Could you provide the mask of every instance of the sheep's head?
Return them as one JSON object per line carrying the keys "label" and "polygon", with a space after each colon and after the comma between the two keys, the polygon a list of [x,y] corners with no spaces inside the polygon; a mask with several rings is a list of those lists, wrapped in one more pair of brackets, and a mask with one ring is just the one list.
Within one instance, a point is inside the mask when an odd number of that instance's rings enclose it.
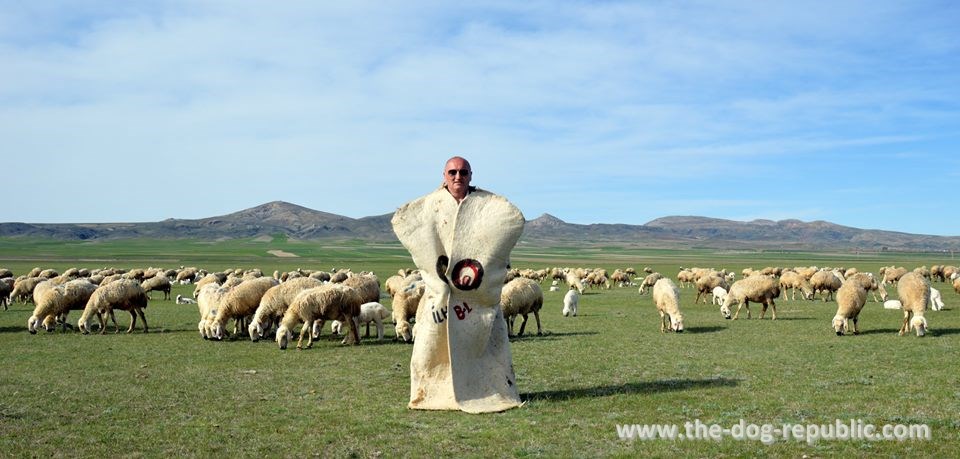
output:
{"label": "sheep's head", "polygon": [[56,316],[50,315],[42,322],[43,326],[47,332],[51,332],[55,331],[57,322]]}
{"label": "sheep's head", "polygon": [[292,335],[289,329],[285,325],[281,325],[277,330],[276,335],[276,340],[281,350],[286,350],[288,343],[292,340]]}
{"label": "sheep's head", "polygon": [[90,332],[89,328],[88,327],[87,318],[85,317],[81,317],[78,321],[77,325],[82,334],[89,334]]}
{"label": "sheep's head", "polygon": [[212,338],[218,340],[222,340],[226,335],[224,323],[219,323],[219,322],[213,325],[212,332]]}
{"label": "sheep's head", "polygon": [[263,335],[264,331],[262,326],[258,320],[252,320],[248,327],[248,332],[250,337],[253,342],[257,342]]}
{"label": "sheep's head", "polygon": [[683,332],[683,319],[682,315],[678,313],[678,314],[671,316],[671,329],[675,332],[679,333]]}
{"label": "sheep's head", "polygon": [[723,315],[725,319],[731,319],[732,315],[729,306],[731,304],[729,293],[727,297],[721,305],[720,310],[721,314]]}
{"label": "sheep's head", "polygon": [[413,338],[409,323],[407,322],[402,322],[395,325],[396,336],[403,340],[405,342],[411,342]]}
{"label": "sheep's head", "polygon": [[837,336],[841,336],[845,334],[846,319],[840,315],[836,315],[833,319],[833,327],[835,331]]}
{"label": "sheep's head", "polygon": [[915,329],[917,336],[920,337],[924,336],[927,328],[927,322],[924,316],[914,316],[910,323],[911,329]]}

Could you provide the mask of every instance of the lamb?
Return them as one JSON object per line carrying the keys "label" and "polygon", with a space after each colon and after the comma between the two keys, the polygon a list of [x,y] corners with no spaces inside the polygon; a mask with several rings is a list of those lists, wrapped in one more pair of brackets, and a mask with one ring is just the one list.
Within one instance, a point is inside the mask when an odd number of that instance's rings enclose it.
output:
{"label": "lamb", "polygon": [[563,306],[562,313],[564,317],[571,316],[576,317],[578,308],[579,300],[580,296],[578,292],[575,288],[570,288],[563,298]]}
{"label": "lamb", "polygon": [[711,304],[716,305],[721,305],[728,295],[728,291],[724,287],[718,286],[713,289],[712,294],[712,300]]}
{"label": "lamb", "polygon": [[28,330],[31,334],[36,334],[38,326],[42,325],[49,332],[53,331],[56,327],[57,320],[60,319],[65,332],[67,326],[66,317],[70,310],[80,310],[84,308],[90,297],[97,288],[97,286],[84,279],[79,279],[60,285],[54,285],[49,281],[41,283],[34,291],[34,302],[36,306],[27,324]]}
{"label": "lamb", "polygon": [[930,296],[930,308],[934,311],[939,311],[943,309],[944,305],[940,291],[938,289],[931,287]]}
{"label": "lamb", "polygon": [[843,282],[838,275],[831,271],[819,271],[810,278],[810,283],[815,295],[817,291],[823,293],[823,300],[825,303],[828,299],[832,300],[836,291],[840,288]]}
{"label": "lamb", "polygon": [[517,278],[505,284],[501,292],[501,304],[503,316],[507,324],[509,336],[513,337],[513,324],[517,315],[521,315],[523,319],[517,336],[523,335],[528,318],[528,314],[532,312],[535,317],[538,329],[537,336],[543,335],[539,314],[543,304],[543,293],[538,283],[529,279]]}
{"label": "lamb", "polygon": [[416,316],[421,301],[424,296],[425,290],[425,284],[422,280],[409,285],[405,288],[394,295],[392,305],[393,308],[392,313],[395,329],[396,337],[406,342],[411,342],[413,339],[413,333],[409,323],[409,319]]}
{"label": "lamb", "polygon": [[[366,332],[363,338],[369,338],[370,334],[370,323],[374,322],[377,328],[377,339],[382,340],[384,336],[384,331],[383,320],[391,316],[391,312],[378,302],[369,302],[361,305],[360,313],[357,317],[356,321],[358,326],[366,325]],[[343,323],[338,320],[334,320],[331,324],[332,332],[338,335],[342,334],[342,329]]]}
{"label": "lamb", "polygon": [[883,304],[884,309],[889,309],[898,310],[902,309],[902,303],[898,300],[885,300]]}
{"label": "lamb", "polygon": [[302,291],[296,296],[285,313],[276,334],[276,341],[281,349],[285,349],[292,338],[292,330],[299,322],[303,322],[296,349],[303,349],[302,342],[305,334],[309,335],[306,348],[311,348],[314,340],[314,333],[308,333],[312,325],[316,331],[321,329],[325,320],[339,320],[349,325],[350,333],[344,339],[343,344],[360,344],[356,317],[360,314],[361,298],[356,289],[338,284],[326,284],[321,286]]}
{"label": "lamb", "polygon": [[726,299],[721,306],[721,312],[726,319],[730,319],[731,316],[729,307],[734,303],[738,303],[738,307],[736,313],[733,317],[735,321],[738,317],[741,307],[746,306],[749,320],[750,316],[749,301],[762,303],[763,306],[759,317],[761,320],[769,304],[772,309],[772,320],[776,320],[776,307],[774,299],[780,295],[780,289],[778,283],[775,279],[765,276],[760,275],[758,276],[750,276],[735,282],[731,287]]}
{"label": "lamb", "polygon": [[837,336],[842,336],[846,331],[850,330],[849,325],[849,320],[853,320],[853,334],[859,334],[858,321],[858,316],[866,302],[867,296],[867,291],[860,282],[847,280],[837,291],[836,296],[838,308],[832,323]]}
{"label": "lamb", "polygon": [[149,297],[149,292],[154,291],[161,291],[164,295],[164,300],[169,300],[172,286],[170,280],[166,276],[160,275],[154,275],[154,276],[146,279],[141,285],[145,292],[147,292]]}
{"label": "lamb", "polygon": [[126,333],[131,333],[135,327],[138,314],[143,322],[144,333],[148,333],[148,325],[143,310],[147,307],[148,299],[140,284],[133,280],[125,279],[120,279],[97,288],[90,297],[78,322],[78,327],[83,334],[89,334],[88,322],[92,314],[96,313],[101,326],[100,333],[105,334],[106,328],[103,313],[108,313],[116,328],[116,332],[120,332],[113,310],[119,309],[128,311],[131,315],[131,324]]}
{"label": "lamb", "polygon": [[241,329],[242,323],[246,317],[254,314],[264,294],[271,288],[280,284],[277,280],[271,277],[259,277],[252,279],[246,280],[228,290],[220,300],[216,316],[211,325],[213,332],[213,337],[218,340],[222,340],[226,336],[225,325],[228,320],[234,319],[236,324],[235,333]]}
{"label": "lamb", "polygon": [[175,304],[195,304],[198,302],[194,299],[189,297],[182,297],[184,296],[178,294],[175,299]]}
{"label": "lamb", "polygon": [[683,317],[679,309],[680,300],[678,287],[669,278],[664,278],[657,281],[654,286],[652,295],[654,304],[660,315],[660,331],[662,333],[668,330],[679,333],[683,331]]}
{"label": "lamb", "polygon": [[560,290],[559,286],[555,285],[551,285],[549,288],[550,293],[551,292],[555,292]]}
{"label": "lamb", "polygon": [[279,323],[290,304],[299,293],[305,290],[321,286],[323,282],[311,277],[299,277],[287,281],[271,288],[264,293],[248,327],[248,333],[252,341],[256,342],[267,334],[275,324]]}
{"label": "lamb", "polygon": [[656,272],[648,275],[644,278],[638,290],[641,295],[645,293],[647,289],[653,287],[657,281],[663,278],[662,274]]}
{"label": "lamb", "polygon": [[917,273],[909,272],[902,275],[899,280],[897,286],[898,293],[904,315],[904,320],[898,334],[902,336],[910,331],[910,329],[915,329],[918,337],[924,336],[927,329],[927,322],[924,316],[927,305],[930,301],[930,284],[924,277]]}

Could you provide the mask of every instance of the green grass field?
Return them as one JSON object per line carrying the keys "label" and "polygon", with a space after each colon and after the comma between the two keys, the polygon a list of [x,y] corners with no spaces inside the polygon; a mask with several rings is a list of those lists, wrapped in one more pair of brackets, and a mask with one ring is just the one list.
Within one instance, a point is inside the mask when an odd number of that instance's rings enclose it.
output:
{"label": "green grass field", "polygon": [[[960,298],[948,284],[933,283],[943,294],[947,309],[927,312],[931,331],[926,337],[897,336],[902,314],[869,301],[860,317],[862,335],[837,337],[829,326],[837,305],[820,301],[778,301],[778,320],[750,320],[724,321],[716,306],[693,303],[695,292],[681,290],[686,333],[662,335],[650,295],[640,296],[635,287],[588,291],[581,299],[579,318],[562,318],[562,292],[549,292],[544,282],[543,335],[514,339],[511,352],[525,406],[502,413],[483,415],[408,410],[410,345],[394,342],[391,324],[385,341],[366,340],[358,347],[345,347],[327,335],[310,350],[279,350],[274,342],[243,340],[208,342],[197,336],[197,307],[160,300],[157,292],[146,311],[151,333],[84,335],[75,332],[29,335],[25,326],[34,305],[16,304],[0,314],[0,457],[92,456],[123,457],[193,456],[338,457],[472,456],[479,457],[655,456],[708,457],[780,456],[795,457],[956,457],[960,451],[960,390],[957,360],[960,336]],[[265,273],[296,268],[373,270],[383,281],[401,267],[410,267],[410,259],[401,246],[287,241],[160,241],[66,242],[0,239],[0,265],[21,274],[32,268],[181,266],[261,268]],[[571,266],[642,269],[646,265],[674,279],[680,266],[727,268],[810,265],[855,267],[868,272],[890,264],[907,267],[959,263],[946,256],[927,254],[835,254],[646,250],[629,247],[541,248],[520,245],[511,257],[515,267]],[[925,424],[931,428],[932,441],[822,440],[813,444],[780,438],[768,445],[760,441],[620,440],[617,424],[680,424],[697,420],[707,424],[827,424],[856,418],[871,424]],[[298,254],[300,258],[277,258],[265,252],[276,249]],[[174,287],[173,296],[192,293],[190,285]],[[125,327],[130,316],[122,312],[117,318]]]}

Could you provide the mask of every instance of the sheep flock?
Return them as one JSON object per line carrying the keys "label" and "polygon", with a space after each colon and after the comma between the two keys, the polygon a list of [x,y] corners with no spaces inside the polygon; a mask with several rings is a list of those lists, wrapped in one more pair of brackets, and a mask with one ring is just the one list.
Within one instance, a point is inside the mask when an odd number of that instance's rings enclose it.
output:
{"label": "sheep flock", "polygon": [[[218,271],[183,266],[171,269],[148,267],[120,268],[71,268],[62,271],[40,267],[17,275],[10,269],[0,268],[0,303],[6,311],[14,304],[32,304],[32,311],[24,321],[27,331],[107,333],[109,318],[114,333],[121,331],[114,311],[128,311],[130,318],[127,334],[139,328],[148,333],[147,316],[156,306],[196,308],[200,336],[207,341],[273,341],[284,350],[297,333],[297,349],[310,349],[324,333],[323,323],[333,322],[328,341],[344,336],[342,344],[357,344],[370,339],[369,324],[376,325],[376,340],[388,338],[400,343],[416,340],[416,313],[427,288],[416,269],[402,269],[381,279],[372,272],[344,268],[325,270],[304,269],[268,274],[257,268],[236,268]],[[693,308],[719,308],[720,319],[739,319],[742,309],[751,320],[750,302],[760,304],[759,320],[770,310],[770,320],[777,320],[777,301],[782,309],[809,302],[810,308],[823,308],[823,319],[837,335],[860,334],[860,312],[866,308],[898,308],[903,314],[899,321],[889,320],[899,326],[898,334],[926,335],[937,314],[949,313],[953,292],[960,294],[960,268],[946,265],[910,269],[887,265],[875,273],[854,268],[809,266],[748,268],[737,271],[721,268],[682,267],[674,276],[644,267],[641,273],[630,267],[612,269],[575,267],[513,268],[507,274],[500,302],[512,338],[517,315],[523,319],[516,337],[525,336],[528,315],[533,315],[537,326],[536,335],[550,335],[549,325],[557,316],[580,322],[608,291],[635,287],[630,297],[647,312],[660,314],[660,331],[684,331],[681,297],[687,297]],[[825,302],[837,303],[833,317],[820,305]],[[394,336],[385,336],[383,323],[393,324]],[[75,328],[70,322],[70,311],[79,311]],[[362,339],[357,328],[368,325]],[[174,302],[170,295],[173,290],[179,291]],[[149,295],[159,290],[163,296]],[[938,289],[935,284],[948,284]]]}

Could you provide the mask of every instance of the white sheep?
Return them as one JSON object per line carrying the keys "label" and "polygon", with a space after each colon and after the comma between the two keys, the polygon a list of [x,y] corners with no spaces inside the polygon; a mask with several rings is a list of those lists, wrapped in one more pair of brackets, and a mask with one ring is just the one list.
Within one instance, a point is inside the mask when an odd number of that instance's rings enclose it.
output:
{"label": "white sheep", "polygon": [[[350,332],[342,344],[359,344],[360,340],[355,319],[359,314],[362,301],[359,293],[353,288],[337,284],[326,284],[321,286],[302,291],[294,298],[286,312],[276,333],[276,341],[281,349],[285,349],[292,338],[292,330],[298,323],[303,322],[298,341],[297,348],[303,350],[302,341],[305,334],[309,336],[306,348],[312,347],[315,334],[319,335],[319,331],[326,320],[339,320],[350,325]],[[309,333],[312,326],[315,333]]]}
{"label": "white sheep", "polygon": [[225,325],[228,320],[234,319],[236,325],[234,333],[242,329],[244,319],[248,316],[252,316],[256,311],[264,294],[271,288],[280,284],[277,280],[271,277],[259,277],[243,281],[236,286],[229,289],[220,300],[216,315],[211,326],[213,330],[213,337],[218,340],[222,340],[226,336]]}
{"label": "white sheep", "polygon": [[396,336],[397,338],[406,342],[410,342],[414,339],[412,327],[409,322],[410,319],[416,317],[419,306],[424,296],[425,290],[425,284],[423,280],[412,283],[394,295],[392,305],[393,308],[392,313]]}
{"label": "white sheep", "polygon": [[550,293],[551,292],[554,292],[559,291],[559,286],[555,285],[551,285],[549,288]]}
{"label": "white sheep", "polygon": [[831,271],[819,271],[810,278],[810,284],[814,292],[823,292],[823,302],[829,301],[828,298],[832,300],[836,291],[840,288],[843,283],[841,276]]}
{"label": "white sheep", "polygon": [[930,308],[934,311],[939,311],[943,309],[944,305],[940,291],[938,289],[931,287],[930,298]]}
{"label": "white sheep", "polygon": [[101,327],[100,333],[104,334],[106,330],[103,314],[108,313],[118,333],[119,329],[113,310],[118,309],[128,311],[131,315],[131,324],[126,333],[131,333],[135,328],[137,316],[141,318],[143,323],[144,333],[148,333],[148,325],[143,310],[147,307],[148,299],[145,292],[137,281],[128,279],[119,279],[108,284],[99,286],[90,297],[78,322],[78,327],[83,334],[89,333],[88,320],[92,314],[96,314]]}
{"label": "white sheep", "polygon": [[904,315],[904,321],[899,331],[900,337],[907,333],[910,329],[914,329],[918,337],[924,336],[927,329],[927,322],[924,316],[927,305],[930,301],[930,284],[924,277],[919,274],[912,272],[907,272],[900,277],[897,284],[898,293]]}
{"label": "white sheep", "polygon": [[864,288],[861,283],[847,280],[837,291],[836,296],[838,308],[834,318],[832,324],[837,336],[842,336],[846,331],[850,330],[849,325],[849,320],[853,320],[853,334],[859,334],[858,321],[858,316],[866,302],[867,296],[867,292]]}
{"label": "white sheep", "polygon": [[226,293],[228,289],[222,288],[216,283],[208,283],[201,287],[196,297],[197,301],[198,310],[200,317],[198,324],[198,329],[201,337],[205,339],[213,339],[213,331],[211,325],[214,318],[216,317],[220,301]]}
{"label": "white sheep", "polygon": [[730,307],[734,302],[738,303],[738,307],[733,319],[737,320],[741,307],[746,306],[747,310],[748,318],[750,318],[749,302],[752,301],[762,303],[762,307],[760,315],[761,320],[769,305],[772,309],[772,319],[776,320],[776,307],[774,299],[780,295],[779,283],[771,277],[760,275],[753,275],[735,282],[731,287],[726,299],[721,306],[721,312],[727,320],[731,318]]}
{"label": "white sheep", "polygon": [[516,336],[523,336],[529,313],[533,313],[537,323],[537,336],[542,335],[542,329],[539,314],[543,304],[543,293],[538,283],[530,279],[522,278],[517,278],[504,285],[501,294],[501,305],[504,318],[507,324],[508,336],[513,336],[513,326],[516,316],[519,315],[523,317],[519,332]]}
{"label": "white sheep", "polygon": [[884,309],[887,309],[898,310],[902,309],[902,303],[898,300],[884,300],[883,305]]}
{"label": "white sheep", "polygon": [[[358,327],[366,325],[366,330],[364,338],[369,338],[370,334],[370,323],[373,322],[377,329],[377,339],[382,340],[384,336],[384,329],[383,320],[391,316],[391,312],[378,302],[369,302],[361,305],[360,312],[356,319]],[[331,321],[331,332],[337,335],[341,335],[343,323],[338,320]]]}
{"label": "white sheep", "polygon": [[679,289],[673,281],[668,278],[662,278],[654,284],[652,296],[654,304],[660,316],[660,331],[662,333],[668,330],[680,333],[683,331],[683,316],[679,309],[680,300],[679,297]]}
{"label": "white sheep", "polygon": [[155,275],[152,277],[148,278],[142,282],[141,286],[148,295],[149,297],[149,292],[154,291],[161,291],[164,295],[164,300],[169,300],[171,292],[171,282],[165,275]]}
{"label": "white sheep", "polygon": [[267,334],[273,328],[274,324],[278,324],[296,295],[305,290],[323,285],[322,281],[312,277],[297,277],[286,281],[267,290],[261,298],[258,306],[248,326],[248,333],[252,341],[256,342]]}
{"label": "white sheep", "polygon": [[176,297],[175,304],[196,304],[197,302],[195,299],[187,297],[182,297],[184,296],[178,294]]}
{"label": "white sheep", "polygon": [[563,306],[562,313],[564,317],[571,316],[576,317],[577,315],[579,301],[580,295],[575,288],[570,288],[563,298]]}
{"label": "white sheep", "polygon": [[655,272],[646,276],[640,284],[638,291],[641,295],[645,294],[647,289],[653,287],[658,280],[663,278],[662,274]]}
{"label": "white sheep", "polygon": [[70,310],[82,310],[97,287],[85,279],[77,279],[58,286],[49,281],[39,284],[34,290],[34,298],[35,308],[32,315],[28,320],[28,331],[34,335],[41,324],[49,332],[55,330],[58,319],[62,324],[65,332],[67,326],[66,317]]}
{"label": "white sheep", "polygon": [[716,305],[722,305],[728,295],[728,291],[722,286],[718,286],[713,288],[712,295],[712,300],[711,304]]}

